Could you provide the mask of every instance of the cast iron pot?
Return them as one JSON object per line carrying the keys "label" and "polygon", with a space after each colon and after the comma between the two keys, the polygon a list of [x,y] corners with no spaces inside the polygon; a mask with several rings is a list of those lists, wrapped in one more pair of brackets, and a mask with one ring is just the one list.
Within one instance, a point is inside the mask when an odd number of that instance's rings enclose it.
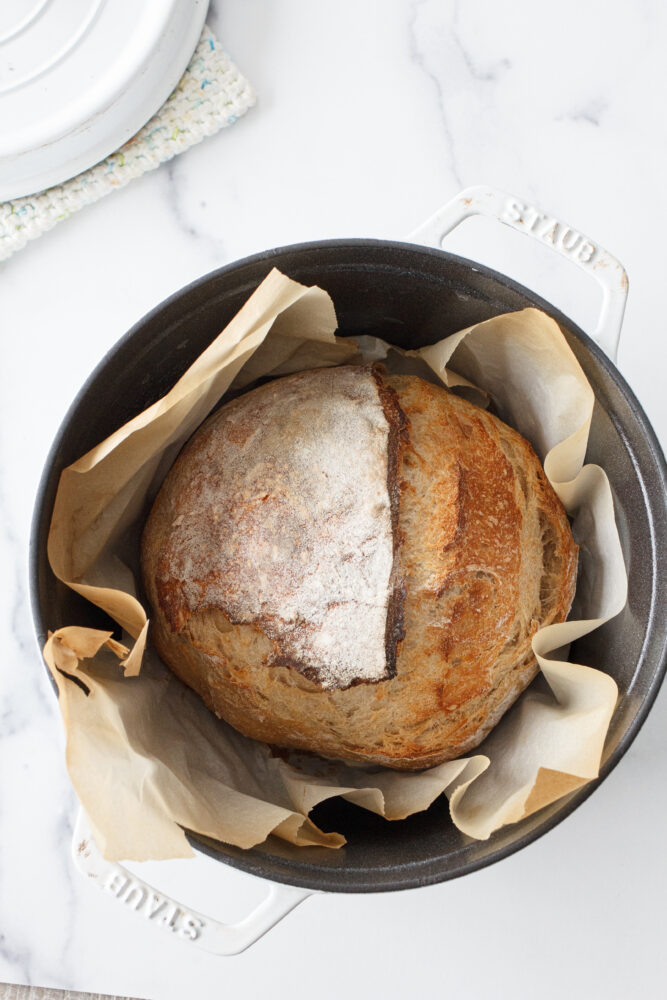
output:
{"label": "cast iron pot", "polygon": [[[270,250],[212,272],[173,295],[141,320],[103,359],[75,399],[52,446],[38,491],[31,540],[31,588],[34,619],[40,647],[49,629],[72,623],[94,627],[110,627],[102,613],[55,580],[47,563],[46,540],[60,471],[165,393],[226,324],[274,266],[305,285],[316,284],[329,291],[336,308],[340,335],[376,334],[404,348],[416,348],[496,314],[536,306],[556,319],[593,387],[596,401],[586,461],[602,464],[609,476],[629,579],[629,601],[622,614],[571,647],[574,661],[612,669],[621,694],[607,738],[600,778],[523,821],[498,831],[486,842],[470,842],[451,824],[444,795],[426,811],[394,824],[338,799],[319,807],[313,816],[322,827],[344,832],[348,843],[343,849],[297,848],[275,839],[248,851],[196,838],[195,846],[221,861],[276,883],[308,890],[359,892],[412,888],[453,878],[500,860],[544,834],[582,803],[620,760],[638,732],[657,693],[665,668],[667,632],[663,611],[667,598],[665,536],[667,514],[665,461],[656,437],[632,391],[598,344],[549,303],[499,273],[439,250],[409,243],[367,240],[332,240]],[[559,251],[584,268],[602,261],[596,274],[605,290],[604,330],[599,331],[613,351],[620,325],[628,282],[620,265],[587,238],[562,225]],[[424,242],[440,238],[467,215],[482,212],[526,232],[535,209],[486,188],[466,190],[412,237]],[[282,896],[280,886],[253,930],[205,946],[221,953],[241,950],[308,893],[295,891]],[[118,866],[78,859],[80,864],[112,885]],[[530,236],[548,232],[541,225],[530,227]],[[559,242],[552,225],[550,244]]]}

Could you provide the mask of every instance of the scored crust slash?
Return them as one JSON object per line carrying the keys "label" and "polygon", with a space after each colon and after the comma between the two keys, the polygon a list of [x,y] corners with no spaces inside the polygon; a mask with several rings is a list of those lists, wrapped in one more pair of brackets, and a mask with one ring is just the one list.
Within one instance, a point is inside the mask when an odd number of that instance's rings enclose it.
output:
{"label": "scored crust slash", "polygon": [[330,757],[414,770],[456,758],[478,745],[539,671],[530,640],[540,627],[565,620],[574,594],[577,554],[567,518],[529,443],[497,418],[440,387],[411,375],[392,376],[378,364],[310,370],[269,382],[225,404],[196,431],[167,476],[147,521],[142,544],[142,571],[153,613],[152,639],[162,658],[219,716],[246,735],[279,746],[309,750]]}

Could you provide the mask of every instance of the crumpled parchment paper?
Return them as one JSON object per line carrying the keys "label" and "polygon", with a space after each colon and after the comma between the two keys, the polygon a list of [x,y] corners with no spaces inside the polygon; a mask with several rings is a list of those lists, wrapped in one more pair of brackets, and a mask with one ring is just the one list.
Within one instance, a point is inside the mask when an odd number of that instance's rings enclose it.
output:
{"label": "crumpled parchment paper", "polygon": [[[539,630],[532,641],[542,674],[509,711],[475,755],[415,773],[360,767],[299,754],[276,758],[264,744],[245,738],[215,716],[162,665],[147,643],[148,619],[136,595],[137,560],[120,557],[177,452],[227,391],[245,388],[259,377],[363,360],[354,341],[335,338],[336,314],[329,295],[317,287],[307,288],[273,270],[223,331],[168,393],[61,473],[48,542],[48,556],[56,577],[110,614],[128,636],[123,645],[106,632],[69,625],[50,634],[43,653],[59,690],[69,773],[103,855],[109,860],[144,860],[191,856],[184,829],[247,849],[273,834],[297,845],[341,846],[344,836],[320,831],[307,815],[316,804],[337,794],[392,821],[424,809],[443,791],[449,797],[452,820],[467,836],[484,839],[503,825],[517,821],[597,776],[606,732],[617,698],[616,684],[607,673],[560,659],[558,651],[618,613],[626,601],[627,581],[607,478],[601,467],[583,465],[594,400],[592,390],[555,321],[534,308],[493,318],[416,352],[388,352],[427,365],[447,386],[479,386],[493,401],[499,415],[532,442],[555,489],[573,520],[573,533],[580,547],[580,573],[570,621]],[[373,339],[364,356],[385,354],[389,346]]]}

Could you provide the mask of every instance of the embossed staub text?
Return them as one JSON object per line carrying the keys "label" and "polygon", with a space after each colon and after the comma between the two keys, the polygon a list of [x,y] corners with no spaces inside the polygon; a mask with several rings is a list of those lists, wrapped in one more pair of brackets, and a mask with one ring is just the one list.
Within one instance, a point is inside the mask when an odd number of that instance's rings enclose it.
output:
{"label": "embossed staub text", "polygon": [[160,924],[180,937],[189,940],[196,940],[200,935],[204,922],[168,899],[153,891],[137,880],[132,879],[122,871],[111,872],[106,881],[104,887],[128,907],[143,915],[147,920]]}
{"label": "embossed staub text", "polygon": [[578,263],[585,264],[594,262],[598,249],[589,239],[553,217],[544,214],[532,205],[524,204],[513,198],[509,198],[505,203],[502,215],[503,221],[510,223],[514,228],[530,233],[547,244],[552,246]]}

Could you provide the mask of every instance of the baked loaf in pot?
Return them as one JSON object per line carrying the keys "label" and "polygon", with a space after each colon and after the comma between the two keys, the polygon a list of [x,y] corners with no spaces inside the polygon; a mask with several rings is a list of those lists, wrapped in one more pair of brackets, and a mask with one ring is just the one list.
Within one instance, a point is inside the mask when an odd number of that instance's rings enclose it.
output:
{"label": "baked loaf in pot", "polygon": [[500,420],[441,388],[414,376],[392,376],[379,365],[318,369],[272,381],[222,406],[191,438],[165,479],[146,524],[142,545],[142,576],[153,611],[152,640],[163,660],[214,712],[244,734],[277,746],[305,749],[329,757],[409,769],[425,768],[464,754],[478,745],[538,672],[530,641],[538,627],[565,620],[574,594],[577,552],[566,515],[529,444]]}

